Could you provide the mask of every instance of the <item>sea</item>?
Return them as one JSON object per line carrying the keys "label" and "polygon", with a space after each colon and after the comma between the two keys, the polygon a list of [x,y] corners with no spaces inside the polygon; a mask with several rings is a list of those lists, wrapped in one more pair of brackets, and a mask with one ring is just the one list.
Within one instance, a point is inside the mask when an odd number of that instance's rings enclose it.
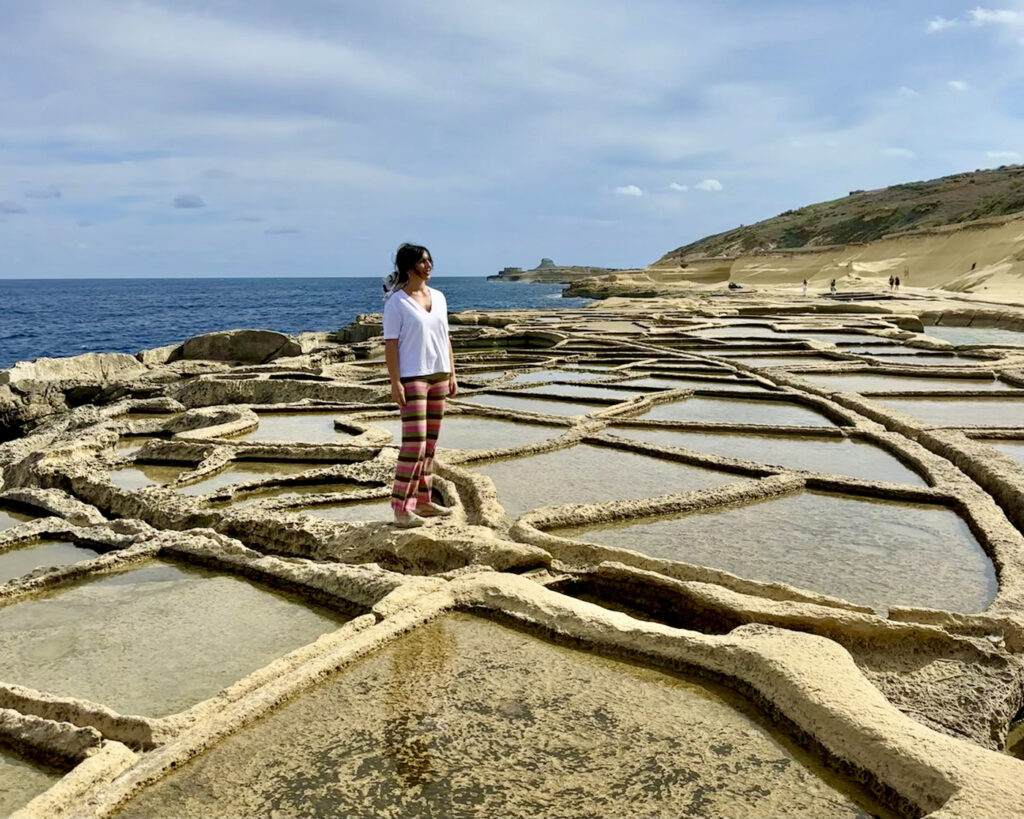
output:
{"label": "sea", "polygon": [[[348,325],[358,314],[382,311],[381,278],[333,278],[52,279],[32,280],[0,279],[0,369],[38,357],[62,357],[88,352],[134,352],[175,343],[199,334],[237,328],[268,329],[291,334],[310,331],[332,331]],[[482,277],[436,277],[431,284],[445,294],[451,312],[472,309],[563,309],[588,305],[588,299],[561,297],[562,285],[491,282]]]}

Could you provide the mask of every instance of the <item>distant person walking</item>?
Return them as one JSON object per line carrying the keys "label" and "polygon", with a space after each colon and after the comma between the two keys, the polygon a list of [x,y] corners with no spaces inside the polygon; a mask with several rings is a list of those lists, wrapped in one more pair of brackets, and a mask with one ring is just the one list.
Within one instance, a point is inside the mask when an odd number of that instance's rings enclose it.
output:
{"label": "distant person walking", "polygon": [[836,279],[832,279],[830,282],[830,293],[834,295],[837,291],[836,284]]}
{"label": "distant person walking", "polygon": [[808,288],[808,280],[804,279],[802,283],[802,293],[805,298],[807,296]]}
{"label": "distant person walking", "polygon": [[385,281],[385,304],[383,314],[386,364],[393,398],[400,408],[402,421],[402,441],[398,456],[391,500],[396,526],[407,528],[423,526],[426,517],[451,515],[451,509],[435,503],[432,497],[433,460],[447,397],[457,395],[457,383],[449,331],[446,300],[441,292],[428,286],[433,267],[431,253],[422,245],[402,244],[396,253],[395,270]]}
{"label": "distant person walking", "polygon": [[890,275],[888,282],[890,291],[894,289],[895,280],[894,276]]}
{"label": "distant person walking", "polygon": [[895,277],[894,282],[895,290],[898,291],[900,287],[900,279],[899,277]]}

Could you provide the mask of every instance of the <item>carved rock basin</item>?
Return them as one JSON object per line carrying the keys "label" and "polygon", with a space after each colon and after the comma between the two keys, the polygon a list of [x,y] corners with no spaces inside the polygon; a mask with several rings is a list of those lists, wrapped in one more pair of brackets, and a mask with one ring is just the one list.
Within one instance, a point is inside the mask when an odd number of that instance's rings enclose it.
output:
{"label": "carved rock basin", "polygon": [[703,683],[562,647],[473,616],[456,614],[422,627],[364,659],[226,740],[125,805],[119,817],[201,817],[217,815],[354,816],[635,816],[686,815],[859,817],[885,811],[779,735],[740,697]]}

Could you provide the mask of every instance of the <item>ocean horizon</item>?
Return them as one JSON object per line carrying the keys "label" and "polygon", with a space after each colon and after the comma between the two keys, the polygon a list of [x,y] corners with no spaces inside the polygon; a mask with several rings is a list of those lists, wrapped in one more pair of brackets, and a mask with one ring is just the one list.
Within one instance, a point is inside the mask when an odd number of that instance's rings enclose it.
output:
{"label": "ocean horizon", "polygon": [[[124,278],[0,279],[0,370],[33,358],[70,356],[88,352],[117,352],[130,353],[174,343],[205,333],[239,328],[268,329],[290,334],[334,330],[348,325],[361,313],[381,312],[381,277],[224,277],[220,278]],[[444,292],[451,312],[472,309],[566,309],[591,303],[586,299],[561,297],[563,285],[489,282],[482,276],[437,276],[432,285]]]}

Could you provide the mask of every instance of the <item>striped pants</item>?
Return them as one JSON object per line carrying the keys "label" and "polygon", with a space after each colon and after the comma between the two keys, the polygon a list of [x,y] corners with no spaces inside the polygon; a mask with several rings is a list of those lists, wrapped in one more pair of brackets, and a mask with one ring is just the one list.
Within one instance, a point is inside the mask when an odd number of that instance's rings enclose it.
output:
{"label": "striped pants", "polygon": [[401,409],[402,427],[402,441],[398,457],[390,507],[396,511],[414,511],[418,503],[431,503],[431,487],[433,472],[433,459],[449,386],[447,373],[438,373],[403,381],[406,403]]}

